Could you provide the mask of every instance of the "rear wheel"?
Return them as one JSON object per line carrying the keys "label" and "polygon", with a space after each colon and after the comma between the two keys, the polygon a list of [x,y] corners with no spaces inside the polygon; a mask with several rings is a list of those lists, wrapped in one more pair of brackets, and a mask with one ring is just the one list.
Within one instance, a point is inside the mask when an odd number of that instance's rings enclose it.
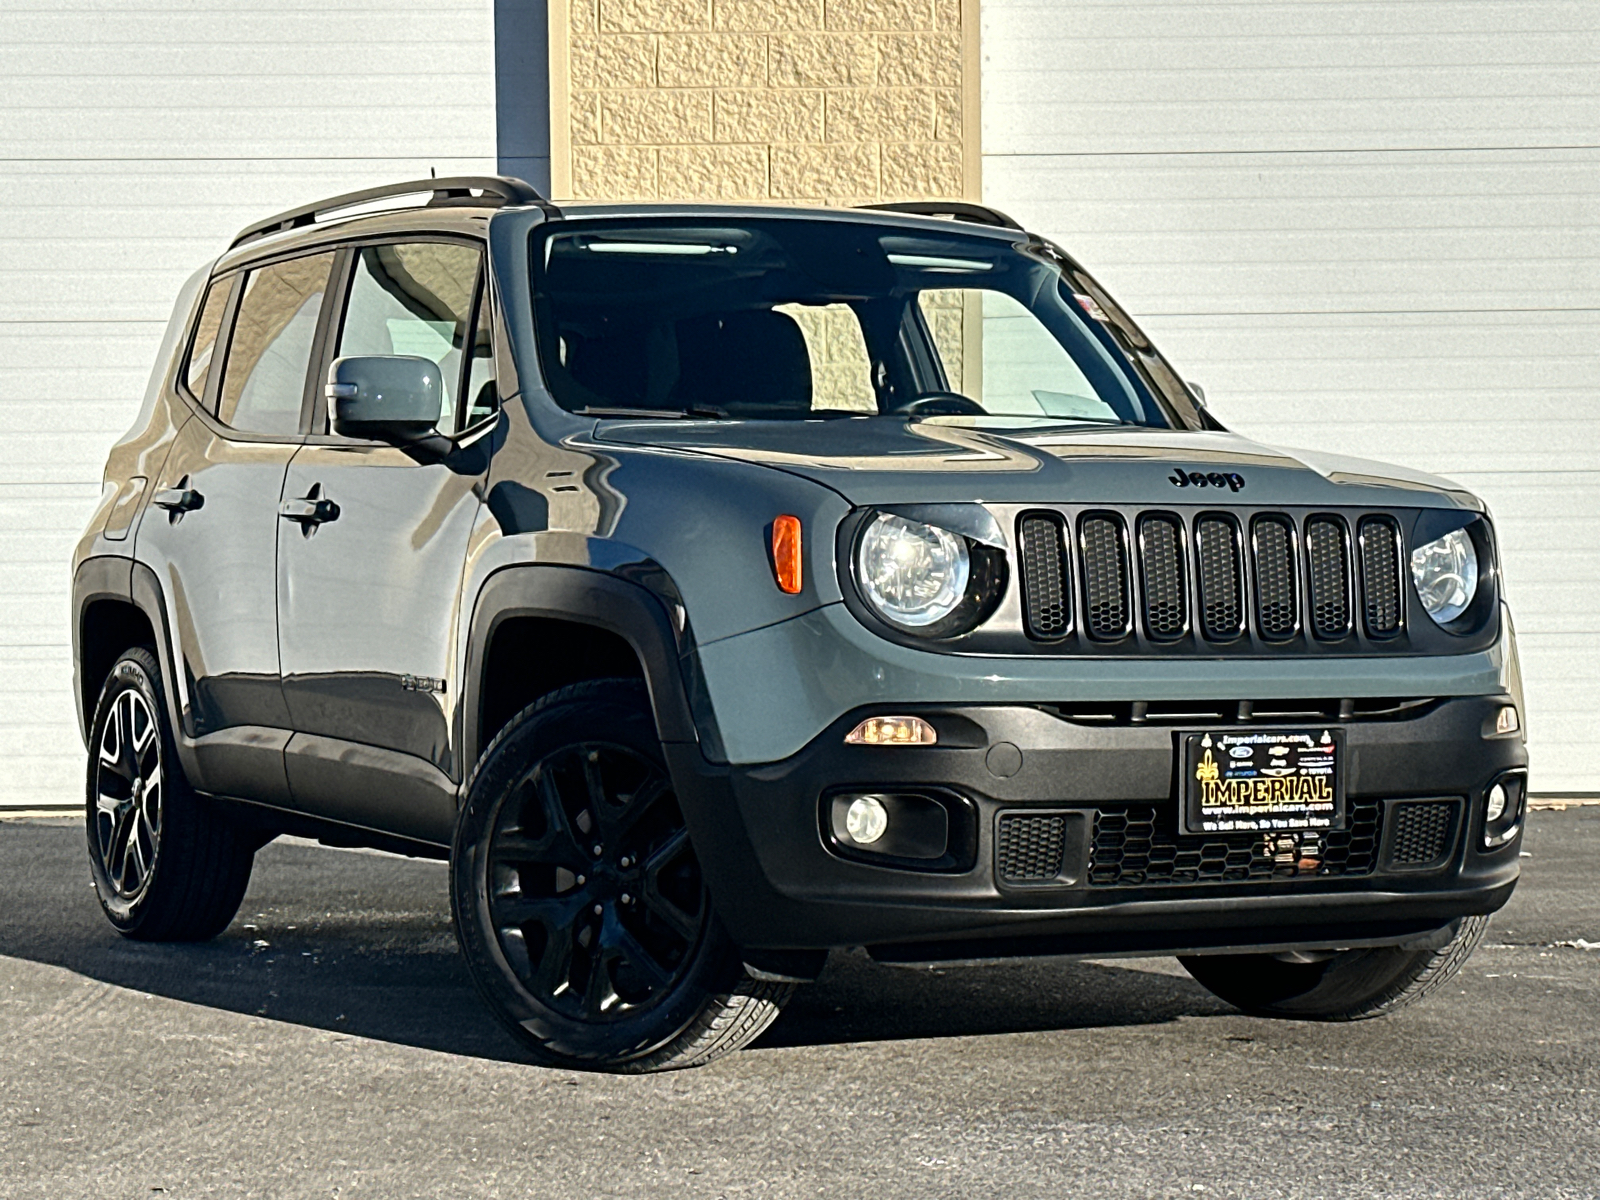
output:
{"label": "rear wheel", "polygon": [[638,1073],[700,1065],[748,1044],[774,1020],[793,988],[750,979],[714,912],[660,749],[645,690],[631,680],[580,683],[553,693],[513,718],[488,748],[469,786],[451,859],[452,905],[458,935],[474,980],[494,1013],[542,1063]]}
{"label": "rear wheel", "polygon": [[197,941],[212,938],[229,924],[243,899],[253,864],[253,845],[188,785],[178,761],[159,670],[152,650],[142,647],[127,650],[115,663],[103,687],[92,724],[87,784],[86,819],[91,872],[102,910],[122,935],[139,940]]}
{"label": "rear wheel", "polygon": [[1483,938],[1491,919],[1487,915],[1461,918],[1447,944],[1435,949],[1408,950],[1398,947],[1344,950],[1325,954],[1185,956],[1179,961],[1198,982],[1222,999],[1253,1015],[1328,1021],[1349,1021],[1383,1016],[1418,1001],[1453,977]]}

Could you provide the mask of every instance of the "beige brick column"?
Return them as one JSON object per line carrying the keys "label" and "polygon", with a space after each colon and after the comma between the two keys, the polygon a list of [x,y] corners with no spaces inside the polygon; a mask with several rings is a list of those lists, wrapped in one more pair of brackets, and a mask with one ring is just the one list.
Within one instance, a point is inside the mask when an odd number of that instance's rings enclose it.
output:
{"label": "beige brick column", "polygon": [[979,198],[977,0],[550,0],[552,181],[556,199],[772,200],[848,204],[908,198]]}

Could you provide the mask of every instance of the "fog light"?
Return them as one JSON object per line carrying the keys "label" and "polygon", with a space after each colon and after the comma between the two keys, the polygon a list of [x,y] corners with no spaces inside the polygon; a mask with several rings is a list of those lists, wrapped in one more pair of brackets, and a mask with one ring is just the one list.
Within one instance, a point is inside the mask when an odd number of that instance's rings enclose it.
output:
{"label": "fog light", "polygon": [[845,738],[846,744],[903,745],[932,745],[937,743],[937,734],[931,724],[921,718],[909,716],[881,716],[868,718],[857,725]]}
{"label": "fog light", "polygon": [[1486,821],[1491,822],[1496,821],[1503,816],[1506,808],[1507,800],[1504,788],[1501,784],[1497,783],[1490,789],[1487,800]]}
{"label": "fog light", "polygon": [[884,806],[876,797],[862,796],[854,799],[849,805],[846,816],[846,829],[851,839],[859,844],[870,844],[880,839],[888,828],[888,815]]}
{"label": "fog light", "polygon": [[1517,732],[1520,726],[1517,710],[1514,706],[1505,706],[1499,711],[1496,722],[1496,733],[1501,735]]}
{"label": "fog light", "polygon": [[1526,774],[1519,770],[1506,773],[1492,783],[1486,795],[1483,835],[1484,848],[1492,850],[1508,844],[1520,833],[1521,829],[1526,791]]}

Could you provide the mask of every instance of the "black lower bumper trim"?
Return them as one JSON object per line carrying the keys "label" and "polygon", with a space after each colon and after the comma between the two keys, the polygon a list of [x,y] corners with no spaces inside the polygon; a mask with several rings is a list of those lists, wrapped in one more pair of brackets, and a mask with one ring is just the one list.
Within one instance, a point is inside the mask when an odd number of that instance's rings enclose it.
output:
{"label": "black lower bumper trim", "polygon": [[[865,712],[849,713],[800,753],[780,763],[750,767],[711,765],[689,744],[667,746],[675,782],[720,917],[746,948],[809,949],[866,946],[885,954],[972,958],[1033,954],[1166,953],[1270,945],[1350,944],[1407,937],[1469,914],[1492,912],[1507,901],[1518,876],[1518,840],[1487,851],[1482,838],[1484,795],[1494,777],[1527,764],[1521,739],[1485,736],[1504,697],[1464,697],[1391,719],[1354,721],[1344,727],[1351,806],[1379,814],[1359,873],[1285,871],[1243,855],[1239,869],[1211,873],[1178,860],[1158,879],[1153,858],[1137,870],[1093,875],[1096,814],[1150,810],[1157,850],[1163,828],[1176,830],[1176,729],[1157,727],[1090,727],[1032,707],[903,708],[953,731],[935,747],[846,746],[843,738]],[[969,870],[920,871],[830,847],[822,797],[843,787],[874,791],[943,789],[970,801],[977,848]],[[1459,816],[1441,836],[1448,853],[1419,867],[1390,845],[1391,811],[1421,798],[1454,798]],[[1084,813],[1063,826],[1062,837],[1084,837],[1081,859],[1068,850],[1046,871],[997,840],[1002,813]],[[989,750],[1003,743],[1019,751],[1022,767],[1003,775],[989,769]],[[1022,861],[1031,886],[1007,882],[999,865]]]}

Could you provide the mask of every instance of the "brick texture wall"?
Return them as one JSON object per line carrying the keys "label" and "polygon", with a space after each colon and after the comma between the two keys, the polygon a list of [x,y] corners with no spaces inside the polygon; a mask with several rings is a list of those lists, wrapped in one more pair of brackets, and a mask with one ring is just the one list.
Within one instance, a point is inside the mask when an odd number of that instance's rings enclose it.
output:
{"label": "brick texture wall", "polygon": [[904,198],[977,198],[977,0],[551,0],[553,191],[562,199],[770,200],[848,204]]}

